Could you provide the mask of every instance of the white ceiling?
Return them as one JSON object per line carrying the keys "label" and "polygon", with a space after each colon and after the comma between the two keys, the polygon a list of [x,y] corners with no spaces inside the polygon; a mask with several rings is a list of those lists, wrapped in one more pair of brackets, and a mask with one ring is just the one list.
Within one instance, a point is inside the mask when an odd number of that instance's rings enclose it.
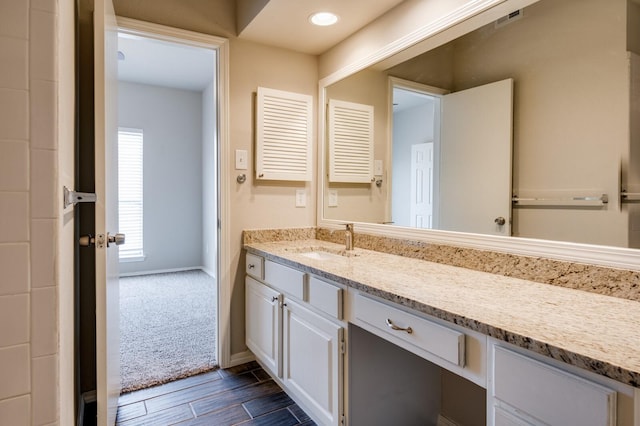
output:
{"label": "white ceiling", "polygon": [[[266,4],[239,34],[239,38],[310,54],[320,54],[327,50],[403,1],[403,0],[269,0]],[[214,71],[214,51],[161,41],[120,34],[118,50],[124,55],[124,60],[119,61],[118,72],[119,80],[196,91],[201,91],[213,81]],[[311,14],[320,11],[331,11],[339,16],[338,24],[328,27],[318,27],[309,23],[308,18]]]}
{"label": "white ceiling", "polygon": [[[402,0],[270,0],[258,14],[239,34],[240,38],[310,54],[318,55],[324,52],[402,2]],[[313,25],[307,20],[311,14],[321,11],[332,12],[339,16],[339,21],[334,25],[326,27],[320,27]]]}

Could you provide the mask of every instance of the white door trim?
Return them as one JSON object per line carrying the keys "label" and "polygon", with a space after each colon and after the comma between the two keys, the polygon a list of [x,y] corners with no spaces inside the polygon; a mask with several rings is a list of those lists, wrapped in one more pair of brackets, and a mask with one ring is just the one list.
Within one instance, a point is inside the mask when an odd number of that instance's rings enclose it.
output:
{"label": "white door trim", "polygon": [[230,366],[231,355],[230,336],[231,276],[230,265],[230,232],[228,226],[221,226],[229,223],[230,213],[229,204],[230,172],[228,163],[229,151],[229,39],[137,20],[123,17],[117,18],[119,32],[165,41],[216,50],[217,54],[217,104],[218,124],[217,128],[218,180],[218,271],[217,275],[218,285],[217,358],[219,365],[223,368]]}

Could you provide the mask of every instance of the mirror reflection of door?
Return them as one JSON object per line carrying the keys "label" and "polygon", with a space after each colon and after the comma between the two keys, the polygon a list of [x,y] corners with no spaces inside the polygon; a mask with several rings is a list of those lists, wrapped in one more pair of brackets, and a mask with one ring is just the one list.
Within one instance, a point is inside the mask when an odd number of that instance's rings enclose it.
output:
{"label": "mirror reflection of door", "polygon": [[[392,220],[395,225],[510,236],[511,186],[512,107],[512,93],[513,81],[509,79],[449,94],[430,92],[430,88],[402,87],[395,78],[393,86],[392,193]],[[494,221],[501,216],[507,220],[503,226]]]}
{"label": "mirror reflection of door", "polygon": [[416,144],[411,146],[411,183],[410,226],[429,229],[433,227],[433,185],[434,145],[432,141],[426,143]]}
{"label": "mirror reflection of door", "polygon": [[[440,159],[439,229],[497,235],[510,235],[512,162],[512,105],[513,79],[507,79],[496,82],[449,94],[442,98],[442,127]],[[505,222],[502,226],[495,222],[504,217]]]}

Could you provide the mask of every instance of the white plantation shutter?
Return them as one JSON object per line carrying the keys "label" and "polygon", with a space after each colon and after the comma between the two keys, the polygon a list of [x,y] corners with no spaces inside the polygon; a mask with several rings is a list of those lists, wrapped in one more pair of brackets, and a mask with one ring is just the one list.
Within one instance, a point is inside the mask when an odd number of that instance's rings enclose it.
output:
{"label": "white plantation shutter", "polygon": [[118,185],[119,207],[119,231],[126,235],[126,243],[119,248],[119,256],[121,260],[143,258],[143,135],[143,131],[139,129],[120,128],[118,132]]}
{"label": "white plantation shutter", "polygon": [[331,99],[329,103],[329,182],[370,183],[373,177],[374,140],[373,135],[373,117],[374,111],[373,106]]}
{"label": "white plantation shutter", "polygon": [[256,179],[269,180],[312,181],[312,96],[258,87],[257,91],[256,160]]}

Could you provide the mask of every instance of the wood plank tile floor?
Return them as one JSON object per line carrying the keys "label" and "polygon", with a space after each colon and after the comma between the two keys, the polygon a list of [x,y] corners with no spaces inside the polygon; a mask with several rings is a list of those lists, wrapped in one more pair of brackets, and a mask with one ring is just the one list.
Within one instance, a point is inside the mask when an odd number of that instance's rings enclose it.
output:
{"label": "wood plank tile floor", "polygon": [[293,402],[255,361],[228,369],[213,371],[157,386],[121,395],[119,401],[117,420],[117,426],[146,425],[162,426],[169,425],[213,425],[217,426],[232,425],[262,426],[315,425],[308,415]]}

